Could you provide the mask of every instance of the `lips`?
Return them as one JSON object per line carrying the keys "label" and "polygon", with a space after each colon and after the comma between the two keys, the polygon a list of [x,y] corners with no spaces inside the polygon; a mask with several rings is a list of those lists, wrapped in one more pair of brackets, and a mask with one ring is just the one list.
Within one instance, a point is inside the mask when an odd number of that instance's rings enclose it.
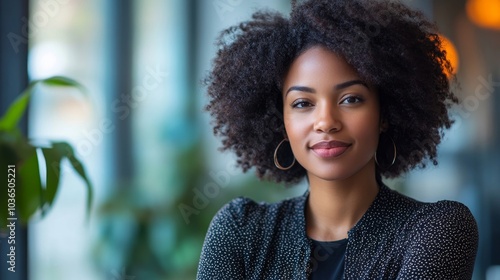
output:
{"label": "lips", "polygon": [[337,157],[343,154],[351,145],[351,144],[339,141],[321,141],[311,146],[312,151],[320,157],[323,158],[332,158]]}

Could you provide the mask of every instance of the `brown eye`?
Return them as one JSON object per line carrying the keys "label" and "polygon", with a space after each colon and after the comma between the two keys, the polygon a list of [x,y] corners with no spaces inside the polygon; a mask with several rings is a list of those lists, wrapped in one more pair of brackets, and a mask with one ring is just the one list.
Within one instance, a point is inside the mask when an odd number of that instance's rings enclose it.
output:
{"label": "brown eye", "polygon": [[293,103],[292,104],[292,108],[303,108],[310,107],[312,104],[310,102],[303,100],[298,100]]}
{"label": "brown eye", "polygon": [[349,96],[347,97],[341,101],[341,104],[352,104],[359,103],[363,101],[360,97],[354,96]]}

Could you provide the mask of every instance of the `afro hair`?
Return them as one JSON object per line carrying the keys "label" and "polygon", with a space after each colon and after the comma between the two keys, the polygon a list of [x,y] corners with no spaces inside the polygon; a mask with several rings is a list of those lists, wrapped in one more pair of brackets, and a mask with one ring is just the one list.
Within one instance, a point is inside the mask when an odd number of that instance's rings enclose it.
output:
{"label": "afro hair", "polygon": [[[451,89],[449,78],[452,72],[435,25],[429,22],[421,12],[412,10],[400,3],[391,1],[355,0],[308,0],[293,7],[291,14],[288,18],[277,12],[261,11],[255,12],[250,20],[224,30],[216,41],[218,51],[213,62],[213,67],[205,80],[209,102],[206,108],[213,118],[214,134],[222,138],[222,149],[236,152],[238,165],[245,171],[254,167],[258,177],[270,179],[277,182],[296,183],[306,175],[305,169],[296,162],[290,170],[282,171],[274,165],[273,155],[276,148],[285,135],[283,120],[282,83],[291,64],[296,57],[312,46],[321,45],[343,57],[358,73],[362,79],[375,87],[379,96],[382,119],[388,124],[387,131],[380,136],[391,140],[380,141],[377,151],[379,165],[375,173],[378,179],[382,176],[389,178],[398,176],[418,166],[425,167],[427,159],[436,165],[437,147],[441,140],[443,128],[449,128],[452,123],[448,113],[449,106],[458,101]],[[393,142],[397,148],[397,158],[392,166]]]}

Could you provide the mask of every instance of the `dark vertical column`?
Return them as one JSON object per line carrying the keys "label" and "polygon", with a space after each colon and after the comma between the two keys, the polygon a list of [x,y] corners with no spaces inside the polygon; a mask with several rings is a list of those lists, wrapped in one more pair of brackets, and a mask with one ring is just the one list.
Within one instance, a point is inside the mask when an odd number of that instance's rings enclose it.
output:
{"label": "dark vertical column", "polygon": [[118,184],[130,182],[134,174],[133,170],[134,164],[132,150],[132,138],[131,123],[133,106],[132,105],[133,99],[131,95],[132,85],[133,49],[132,51],[133,37],[133,0],[122,0],[120,1],[111,1],[107,2],[108,33],[106,37],[109,41],[107,56],[109,66],[107,73],[109,77],[107,96],[108,98],[107,103],[112,107],[111,112],[106,112],[117,128],[112,136],[111,151],[110,155],[114,158],[111,162],[114,169],[112,176]]}
{"label": "dark vertical column", "polygon": [[[28,27],[25,22],[29,19],[29,0],[20,0],[18,1],[0,1],[0,111],[0,115],[4,113],[10,104],[24,89],[28,85],[27,64],[28,40]],[[15,233],[15,244],[7,244],[8,239],[4,237],[0,237],[0,279],[19,280],[23,280],[28,279],[28,254],[27,229],[16,222]],[[8,263],[11,245],[15,245],[15,272],[8,271],[10,264]],[[21,129],[23,133],[27,134],[27,119],[25,116],[21,123]],[[6,195],[2,193],[0,196],[2,200],[0,207],[8,207],[4,202]],[[0,166],[0,172],[6,172],[6,166]],[[5,190],[4,186],[0,185],[0,190]],[[0,182],[0,184],[6,184],[6,182]]]}
{"label": "dark vertical column", "polygon": [[[197,51],[199,34],[198,33],[198,13],[202,11],[199,10],[199,1],[195,0],[189,0],[186,4],[186,10],[187,12],[185,17],[186,21],[187,30],[188,34],[186,39],[188,48],[187,55],[187,63],[188,63],[186,80],[187,84],[187,92],[191,95],[190,100],[198,100],[196,92],[197,91],[196,86],[199,82],[195,80],[193,81],[194,77],[197,77],[197,69],[198,53]],[[190,121],[196,122],[195,121],[199,114],[198,107],[196,102],[190,102],[188,105],[188,112]]]}

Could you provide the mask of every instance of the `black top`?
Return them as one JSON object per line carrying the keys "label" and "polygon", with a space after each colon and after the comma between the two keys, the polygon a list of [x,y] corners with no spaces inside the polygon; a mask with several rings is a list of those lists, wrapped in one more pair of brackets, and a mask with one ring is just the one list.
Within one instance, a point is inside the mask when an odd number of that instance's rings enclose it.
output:
{"label": "black top", "polygon": [[[478,235],[476,223],[468,208],[461,203],[449,201],[442,201],[434,203],[423,203],[407,197],[382,185],[375,200],[357,224],[349,231],[345,257],[344,279],[471,279],[477,249]],[[308,194],[272,204],[258,203],[246,198],[238,198],[225,205],[213,218],[206,236],[199,263],[197,279],[308,279],[311,272],[311,240],[307,237],[304,211]]]}
{"label": "black top", "polygon": [[311,261],[311,269],[310,280],[338,280],[343,279],[345,259],[345,253],[348,239],[342,239],[344,240],[332,241],[320,241],[312,240]]}

